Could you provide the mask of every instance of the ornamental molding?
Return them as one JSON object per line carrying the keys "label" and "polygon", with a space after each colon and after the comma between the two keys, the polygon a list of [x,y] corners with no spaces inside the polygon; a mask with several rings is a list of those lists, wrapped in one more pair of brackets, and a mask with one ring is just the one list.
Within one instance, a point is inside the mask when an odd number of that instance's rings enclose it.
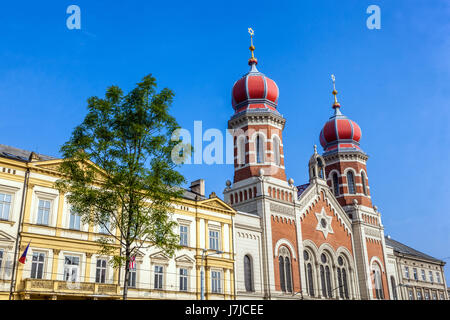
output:
{"label": "ornamental molding", "polygon": [[322,209],[319,213],[315,213],[318,222],[316,228],[317,231],[321,231],[323,234],[325,239],[327,238],[328,234],[333,234],[334,232],[331,226],[332,220],[332,216],[327,215],[324,207],[322,207]]}
{"label": "ornamental molding", "polygon": [[375,238],[377,240],[381,240],[381,234],[379,230],[376,230],[372,228],[365,228],[364,231],[365,235],[371,237]]}
{"label": "ornamental molding", "polygon": [[368,155],[364,154],[365,153],[358,151],[348,152],[339,152],[326,155],[322,155],[325,160],[327,165],[337,162],[342,161],[361,161],[365,162],[369,159]]}
{"label": "ornamental molding", "polygon": [[295,213],[293,208],[270,202],[270,209],[271,211],[283,214],[292,215]]}

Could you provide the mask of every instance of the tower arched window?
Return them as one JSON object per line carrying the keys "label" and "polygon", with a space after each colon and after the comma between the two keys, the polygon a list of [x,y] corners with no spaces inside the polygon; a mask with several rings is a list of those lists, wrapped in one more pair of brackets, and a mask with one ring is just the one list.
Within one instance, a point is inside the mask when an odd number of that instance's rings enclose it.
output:
{"label": "tower arched window", "polygon": [[243,166],[245,163],[245,139],[244,137],[240,137],[238,140],[238,150],[237,148],[238,156],[237,154],[238,164],[239,166]]}
{"label": "tower arched window", "polygon": [[306,284],[307,291],[309,295],[310,296],[314,297],[314,289],[313,266],[312,268],[313,263],[311,255],[308,251],[305,250],[304,253],[305,269],[307,285]]}
{"label": "tower arched window", "polygon": [[366,180],[365,174],[366,173],[362,172],[361,173],[362,186],[364,195],[367,195]]}
{"label": "tower arched window", "polygon": [[292,292],[292,283],[291,258],[289,250],[285,247],[284,246],[280,248],[279,257],[279,266],[280,284],[281,290],[284,292]]}
{"label": "tower arched window", "polygon": [[332,176],[333,186],[333,188],[335,196],[338,196],[339,194],[339,184],[338,175],[335,171]]}
{"label": "tower arched window", "polygon": [[252,260],[250,256],[249,255],[245,255],[244,258],[244,274],[245,284],[245,288],[247,292],[252,292],[254,291],[253,282],[253,275]]}
{"label": "tower arched window", "polygon": [[383,285],[382,284],[381,271],[380,267],[375,261],[372,266],[373,283],[375,290],[375,295],[376,299],[384,299]]}
{"label": "tower arched window", "polygon": [[256,158],[256,162],[259,163],[263,163],[264,161],[264,151],[263,140],[260,135],[257,135],[256,138]]}
{"label": "tower arched window", "polygon": [[273,140],[273,144],[274,160],[276,165],[279,166],[281,162],[280,157],[280,143],[278,137],[274,137]]}
{"label": "tower arched window", "polygon": [[318,171],[319,177],[323,179],[324,177],[324,165],[322,160],[319,156],[319,158],[317,158]]}
{"label": "tower arched window", "polygon": [[354,175],[352,171],[348,171],[347,174],[347,179],[348,189],[350,194],[356,194],[355,186]]}

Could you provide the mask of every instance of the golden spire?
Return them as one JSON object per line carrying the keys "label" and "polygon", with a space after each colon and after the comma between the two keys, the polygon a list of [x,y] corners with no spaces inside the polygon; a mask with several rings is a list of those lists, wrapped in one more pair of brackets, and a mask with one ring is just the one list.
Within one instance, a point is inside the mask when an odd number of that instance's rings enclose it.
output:
{"label": "golden spire", "polygon": [[254,52],[255,48],[253,44],[253,40],[254,32],[252,28],[248,28],[248,33],[250,34],[251,40],[251,46],[249,48],[251,52],[251,57],[248,62],[250,64],[248,65],[257,64],[257,60],[254,56]]}
{"label": "golden spire", "polygon": [[333,89],[332,93],[334,96],[334,101],[333,108],[338,107],[340,107],[340,105],[337,100],[337,95],[338,93],[335,87],[335,77],[333,73],[331,76],[331,77],[333,84]]}

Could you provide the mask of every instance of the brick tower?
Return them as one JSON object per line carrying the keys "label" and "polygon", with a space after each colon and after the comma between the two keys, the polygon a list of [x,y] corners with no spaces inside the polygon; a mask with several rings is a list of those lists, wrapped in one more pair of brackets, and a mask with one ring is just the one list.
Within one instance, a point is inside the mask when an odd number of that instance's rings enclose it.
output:
{"label": "brick tower", "polygon": [[[260,217],[260,227],[262,231],[261,243],[263,260],[262,267],[262,278],[264,298],[269,299],[274,298],[274,292],[292,292],[299,289],[300,283],[297,275],[292,276],[291,286],[281,287],[274,276],[278,266],[278,258],[274,259],[274,246],[273,241],[277,241],[277,235],[287,227],[273,226],[274,221],[271,216],[275,206],[283,207],[293,222],[295,218],[295,205],[296,189],[291,178],[288,183],[286,177],[284,163],[282,132],[286,121],[277,109],[279,90],[275,82],[260,72],[256,67],[258,62],[254,55],[253,32],[250,28],[251,42],[251,57],[248,61],[251,70],[235,83],[232,90],[232,104],[234,113],[228,123],[228,127],[234,138],[234,176],[233,183],[227,180],[227,186],[224,192],[224,198],[234,209]],[[289,232],[295,239],[296,231],[296,224],[290,224]],[[292,261],[292,268],[298,270],[297,261]],[[293,251],[285,254],[294,257],[299,255],[292,250]],[[290,247],[285,249],[291,251]]]}
{"label": "brick tower", "polygon": [[333,107],[334,113],[330,119],[326,122],[320,134],[320,142],[324,150],[323,157],[325,161],[325,173],[328,184],[337,200],[346,212],[352,221],[352,226],[355,238],[355,255],[357,262],[361,297],[365,299],[370,298],[376,299],[389,298],[385,261],[384,229],[381,220],[381,214],[372,204],[366,165],[368,155],[360,148],[361,130],[358,124],[344,116],[340,110],[341,106],[337,100],[337,92],[334,86],[334,76],[332,76],[334,101]]}

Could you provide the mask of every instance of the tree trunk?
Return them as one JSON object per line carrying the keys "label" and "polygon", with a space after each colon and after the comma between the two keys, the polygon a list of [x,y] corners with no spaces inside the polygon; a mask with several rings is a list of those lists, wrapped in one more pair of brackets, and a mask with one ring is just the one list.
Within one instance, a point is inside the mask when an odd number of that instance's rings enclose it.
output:
{"label": "tree trunk", "polygon": [[123,300],[127,300],[128,286],[130,273],[129,270],[130,254],[128,246],[126,249],[126,257],[125,270],[124,285],[123,296]]}

